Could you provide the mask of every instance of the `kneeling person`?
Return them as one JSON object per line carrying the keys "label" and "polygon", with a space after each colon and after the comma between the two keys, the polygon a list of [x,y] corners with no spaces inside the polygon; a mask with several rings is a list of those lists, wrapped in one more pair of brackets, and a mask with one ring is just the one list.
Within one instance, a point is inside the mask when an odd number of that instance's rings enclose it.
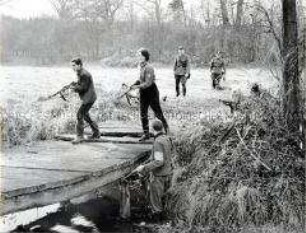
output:
{"label": "kneeling person", "polygon": [[163,206],[162,199],[164,194],[170,186],[172,175],[172,160],[171,156],[172,144],[171,140],[168,136],[163,133],[163,126],[161,121],[157,120],[152,123],[152,127],[154,131],[154,135],[155,139],[154,142],[151,156],[149,162],[146,164],[139,166],[134,170],[144,175],[150,173],[149,184],[149,196],[153,214],[159,217],[163,210]]}

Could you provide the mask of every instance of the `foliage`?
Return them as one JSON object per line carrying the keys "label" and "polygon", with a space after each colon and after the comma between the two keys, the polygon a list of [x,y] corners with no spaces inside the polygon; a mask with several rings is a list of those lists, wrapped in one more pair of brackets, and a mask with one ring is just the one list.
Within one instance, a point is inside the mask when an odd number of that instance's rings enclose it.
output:
{"label": "foliage", "polygon": [[293,135],[290,131],[286,122],[281,113],[279,101],[262,97],[246,98],[242,104],[240,110],[232,120],[226,124],[220,121],[200,121],[177,137],[176,145],[177,153],[175,160],[175,174],[173,186],[170,190],[167,200],[167,207],[169,212],[175,220],[184,222],[189,226],[203,226],[218,230],[222,225],[224,231],[229,232],[228,228],[239,229],[249,225],[260,226],[266,224],[284,225],[286,229],[302,229],[304,212],[305,178],[305,166],[304,159],[305,153],[301,149],[297,139],[299,135]]}

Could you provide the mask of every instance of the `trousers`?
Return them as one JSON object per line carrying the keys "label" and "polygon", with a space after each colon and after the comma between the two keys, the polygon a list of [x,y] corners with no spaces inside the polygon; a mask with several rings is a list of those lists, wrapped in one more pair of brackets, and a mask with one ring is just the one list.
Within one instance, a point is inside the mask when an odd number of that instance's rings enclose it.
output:
{"label": "trousers", "polygon": [[88,123],[91,128],[92,132],[93,130],[93,135],[95,136],[99,135],[99,129],[97,124],[91,118],[89,114],[89,112],[94,103],[88,103],[84,104],[81,104],[81,105],[77,113],[77,123],[76,128],[77,136],[78,136],[82,137],[84,133],[84,120]]}
{"label": "trousers", "polygon": [[186,79],[185,75],[175,75],[176,87],[176,93],[178,97],[180,94],[180,83],[182,84],[182,88],[183,94],[185,97],[187,89],[186,88]]}
{"label": "trousers", "polygon": [[165,131],[167,132],[168,128],[168,124],[164,116],[160,105],[159,96],[159,92],[155,83],[154,82],[151,86],[143,90],[140,90],[140,114],[143,131],[145,135],[149,135],[149,129],[148,110],[150,106],[155,115],[155,117],[159,119],[162,123]]}

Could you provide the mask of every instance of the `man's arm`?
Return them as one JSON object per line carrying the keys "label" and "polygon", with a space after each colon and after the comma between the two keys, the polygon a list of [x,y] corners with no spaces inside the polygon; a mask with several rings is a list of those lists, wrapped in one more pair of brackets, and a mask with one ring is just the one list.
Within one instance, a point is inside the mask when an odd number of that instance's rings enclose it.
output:
{"label": "man's arm", "polygon": [[74,90],[79,93],[83,93],[87,91],[89,89],[90,83],[90,76],[88,75],[84,75],[80,78],[79,83],[78,81],[74,87]]}
{"label": "man's arm", "polygon": [[226,72],[226,69],[224,59],[222,62],[223,70],[223,74],[227,73]]}
{"label": "man's arm", "polygon": [[211,60],[210,63],[210,72],[212,70],[213,66],[213,60]]}
{"label": "man's arm", "polygon": [[187,56],[187,61],[186,74],[187,75],[189,76],[190,72],[190,58],[191,57]]}
{"label": "man's arm", "polygon": [[177,64],[177,58],[175,58],[175,60],[173,70],[175,72]]}
{"label": "man's arm", "polygon": [[145,74],[145,82],[139,85],[140,90],[141,89],[145,89],[149,87],[153,84],[154,80],[154,69],[152,67],[148,67],[147,69],[146,67]]}
{"label": "man's arm", "polygon": [[152,161],[144,165],[143,166],[143,170],[144,172],[148,172],[153,170],[159,167],[163,166],[164,162],[164,160],[163,147],[161,143],[155,142],[154,145],[153,157],[154,157]]}

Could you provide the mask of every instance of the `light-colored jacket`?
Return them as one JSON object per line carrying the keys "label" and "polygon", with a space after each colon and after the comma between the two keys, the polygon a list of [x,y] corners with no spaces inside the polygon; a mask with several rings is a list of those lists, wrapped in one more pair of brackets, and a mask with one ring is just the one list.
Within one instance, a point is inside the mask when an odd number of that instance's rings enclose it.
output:
{"label": "light-colored jacket", "polygon": [[[162,133],[155,138],[152,151],[151,156],[149,160],[150,162],[144,165],[144,170],[145,172],[152,171],[152,172],[154,176],[168,176],[172,174],[172,157],[171,159],[172,153],[172,143],[170,138],[166,135]],[[157,158],[157,156],[161,155],[162,153],[162,158]]]}

